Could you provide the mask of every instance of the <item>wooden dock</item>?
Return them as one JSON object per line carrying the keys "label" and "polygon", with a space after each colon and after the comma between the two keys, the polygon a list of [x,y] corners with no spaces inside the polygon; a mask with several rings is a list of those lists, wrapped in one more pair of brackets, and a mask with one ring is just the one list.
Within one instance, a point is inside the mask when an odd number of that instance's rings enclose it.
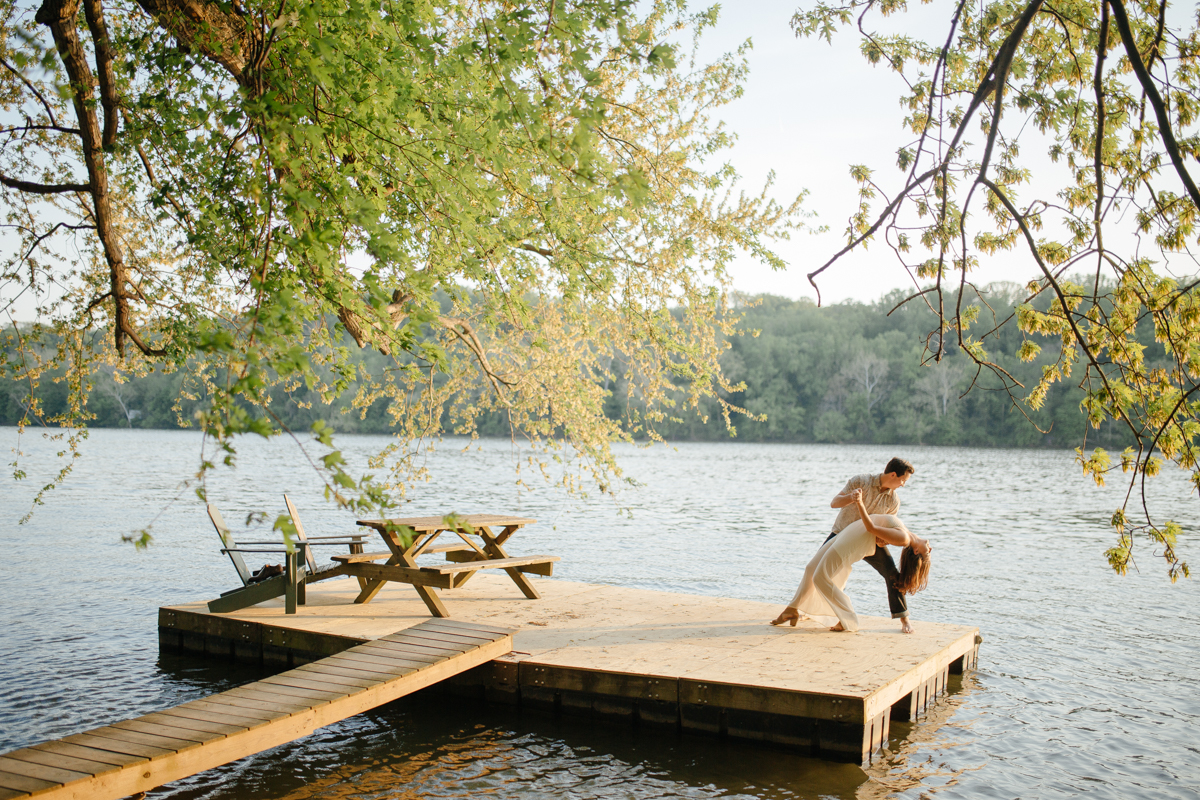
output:
{"label": "wooden dock", "polygon": [[[443,682],[443,688],[549,712],[625,719],[637,724],[762,741],[835,760],[861,762],[887,743],[892,719],[913,719],[946,688],[950,673],[973,668],[978,652],[978,628],[913,620],[917,633],[902,635],[895,620],[860,616],[860,632],[840,635],[813,621],[779,629],[767,625],[782,605],[553,580],[537,581],[542,600],[525,600],[502,575],[480,574],[467,586],[443,594],[453,619],[516,630],[512,653]],[[354,605],[358,584],[350,578],[308,586],[308,603],[294,615],[285,615],[282,598],[230,614],[209,614],[203,602],[160,609],[161,646],[287,667],[319,659],[429,618],[427,610],[411,587],[390,584],[368,605]]]}
{"label": "wooden dock", "polygon": [[34,797],[44,800],[109,800],[135,794],[310,734],[317,729],[388,702],[488,662],[511,651],[512,631],[484,624],[447,620],[427,619],[323,658],[253,683],[180,706],[9,753],[0,756],[0,800]]}

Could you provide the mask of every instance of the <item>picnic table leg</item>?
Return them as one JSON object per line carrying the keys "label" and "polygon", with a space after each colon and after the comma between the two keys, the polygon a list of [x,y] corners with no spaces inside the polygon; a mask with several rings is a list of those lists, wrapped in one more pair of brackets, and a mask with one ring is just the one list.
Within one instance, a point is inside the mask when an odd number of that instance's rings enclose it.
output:
{"label": "picnic table leg", "polygon": [[425,603],[432,616],[443,618],[449,618],[450,614],[434,590],[428,587],[422,586],[414,586],[418,594]]}
{"label": "picnic table leg", "polygon": [[[356,604],[365,604],[370,602],[384,586],[386,581],[382,579],[365,578],[360,576],[357,579],[360,586],[360,592],[353,602]],[[397,557],[393,555],[385,564],[395,566],[398,562]]]}
{"label": "picnic table leg", "polygon": [[[354,601],[355,604],[365,604],[370,602],[384,586],[387,581],[383,579],[378,579],[358,577],[360,592]],[[385,566],[395,566],[405,564],[411,564],[411,559],[407,559],[404,551],[395,543],[385,535],[383,540],[393,554],[385,563]]]}
{"label": "picnic table leg", "polygon": [[540,595],[526,576],[517,568],[506,568],[505,571],[528,599],[540,599]]}
{"label": "picnic table leg", "polygon": [[[440,529],[415,535],[406,548],[401,549],[403,543],[392,538],[384,537],[399,564],[411,568],[419,568],[415,558],[427,547],[441,535]],[[427,607],[433,617],[448,618],[450,614],[434,590],[429,587],[413,584],[414,589]]]}
{"label": "picnic table leg", "polygon": [[[407,549],[401,549],[402,545],[385,535],[384,540],[393,554],[384,565],[391,566],[407,566],[413,568],[418,566],[409,552],[419,551],[422,545],[427,545],[435,536],[414,539]],[[432,589],[421,586],[413,586],[434,617],[449,618],[449,613],[440,599]],[[354,602],[359,605],[370,602],[383,587],[386,581],[382,579],[368,579],[360,578],[361,590]]]}
{"label": "picnic table leg", "polygon": [[[501,544],[517,530],[519,526],[506,526],[499,535],[493,535],[487,526],[479,526],[478,530],[485,543],[485,549],[492,558],[509,558]],[[529,580],[518,568],[506,568],[505,571],[522,592],[529,599],[540,599],[540,595]]]}
{"label": "picnic table leg", "polygon": [[[364,547],[362,542],[352,542],[349,546],[349,551],[351,555],[360,554],[364,553]],[[368,587],[368,579],[361,577],[356,577],[361,592],[365,591]]]}
{"label": "picnic table leg", "polygon": [[[414,588],[434,617],[448,618],[450,614],[434,591],[427,587],[414,585]],[[359,604],[370,602],[383,587],[386,581],[381,579],[359,579],[367,584],[354,602]],[[395,566],[398,559],[394,557],[388,560],[387,565]]]}
{"label": "picnic table leg", "polygon": [[353,602],[359,604],[369,603],[378,593],[383,587],[386,581],[377,579],[368,579],[359,577],[358,580],[361,588],[360,593]]}

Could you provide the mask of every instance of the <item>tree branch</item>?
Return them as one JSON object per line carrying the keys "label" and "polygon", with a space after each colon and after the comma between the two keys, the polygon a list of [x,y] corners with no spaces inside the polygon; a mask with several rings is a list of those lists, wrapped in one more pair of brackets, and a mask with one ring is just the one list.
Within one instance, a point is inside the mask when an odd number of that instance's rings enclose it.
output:
{"label": "tree branch", "polygon": [[221,65],[243,86],[250,89],[257,95],[263,90],[256,75],[252,75],[263,62],[268,42],[260,29],[254,26],[251,19],[241,15],[225,4],[203,0],[137,0],[139,6],[151,16],[183,46]]}
{"label": "tree branch", "polygon": [[1141,442],[1141,438],[1132,422],[1117,401],[1117,395],[1097,359],[1088,346],[1069,309],[1067,300],[1058,283],[1043,261],[1031,233],[1022,216],[1001,189],[987,178],[979,178],[980,182],[989,188],[1017,223],[1025,238],[1035,260],[1054,292],[1063,311],[1064,316],[1071,328],[1078,346],[1082,350],[1104,384],[1108,396],[1121,419],[1126,423],[1136,440]]}
{"label": "tree branch", "polygon": [[22,261],[26,260],[43,241],[60,229],[83,230],[94,229],[93,225],[73,225],[59,222],[43,234],[37,237],[23,256]]}
{"label": "tree branch", "polygon": [[10,128],[0,129],[0,134],[35,131],[54,131],[66,134],[75,135],[79,135],[80,131],[76,128],[68,128],[56,125],[32,125],[15,126]]}
{"label": "tree branch", "polygon": [[103,11],[100,0],[84,0],[84,10],[93,44],[102,105],[104,112],[104,126],[101,144],[105,147],[111,147],[116,141],[118,114],[118,100],[113,69],[113,55],[103,16]]}
{"label": "tree branch", "polygon": [[57,126],[57,121],[51,107],[39,90],[21,73],[4,59],[0,57],[0,63],[22,82],[40,102],[45,110],[52,126]]}
{"label": "tree branch", "polygon": [[152,348],[145,344],[132,324],[126,319],[121,321],[121,327],[123,331],[135,345],[144,355],[152,357],[161,357],[167,354],[166,349]]}
{"label": "tree branch", "polygon": [[1164,102],[1142,59],[1131,30],[1122,0],[1107,0],[1120,35],[1132,68],[1155,113],[1159,127],[1159,135],[1170,157],[1176,172],[1183,183],[1194,205],[1200,210],[1200,193],[1186,168],[1171,126],[1171,121]]}
{"label": "tree branch", "polygon": [[533,245],[523,243],[518,245],[518,248],[527,251],[549,258],[555,253],[551,250]]}
{"label": "tree branch", "polygon": [[90,185],[74,183],[66,184],[43,184],[11,178],[0,174],[0,184],[24,192],[34,194],[49,194],[79,192],[90,192]]}
{"label": "tree branch", "polygon": [[[944,168],[953,156],[974,114],[990,94],[1005,80],[1017,47],[1042,4],[1042,0],[1034,0],[1025,9],[1007,38],[1001,46],[972,97],[971,102],[962,117],[949,144],[943,161],[910,181],[877,218],[874,224],[865,232],[850,242],[818,269],[808,274],[807,278],[818,294],[818,305],[820,305],[820,291],[813,279],[844,255],[872,236],[903,202],[911,191]],[[999,121],[993,119],[993,130],[989,134],[988,151],[984,155],[983,168],[985,170]]]}
{"label": "tree branch", "polygon": [[123,358],[126,339],[131,339],[145,355],[163,355],[165,352],[148,348],[137,334],[130,320],[129,298],[126,292],[127,268],[113,218],[101,129],[96,115],[93,94],[96,82],[88,65],[86,51],[79,38],[77,20],[80,0],[45,0],[35,15],[35,20],[51,29],[57,51],[70,81],[73,105],[80,128],[82,156],[90,178],[87,188],[92,200],[92,212],[96,230],[110,273],[110,290],[114,305],[114,344],[118,357]]}
{"label": "tree branch", "polygon": [[504,384],[505,388],[511,388],[514,384],[510,381],[502,377],[492,369],[483,346],[471,326],[464,320],[458,318],[444,317],[439,317],[439,322],[465,344],[475,357],[481,368],[492,384],[497,396],[503,399],[503,393],[500,384]]}

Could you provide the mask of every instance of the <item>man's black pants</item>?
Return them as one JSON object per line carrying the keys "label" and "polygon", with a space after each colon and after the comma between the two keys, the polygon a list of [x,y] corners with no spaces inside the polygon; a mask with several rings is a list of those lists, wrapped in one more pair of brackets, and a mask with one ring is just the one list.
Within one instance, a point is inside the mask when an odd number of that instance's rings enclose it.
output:
{"label": "man's black pants", "polygon": [[[887,548],[877,545],[873,554],[862,559],[871,566],[884,578],[887,588],[887,595],[892,618],[906,617],[908,613],[905,597],[896,587],[899,571]],[[838,533],[832,533],[827,537],[826,542],[835,537]]]}

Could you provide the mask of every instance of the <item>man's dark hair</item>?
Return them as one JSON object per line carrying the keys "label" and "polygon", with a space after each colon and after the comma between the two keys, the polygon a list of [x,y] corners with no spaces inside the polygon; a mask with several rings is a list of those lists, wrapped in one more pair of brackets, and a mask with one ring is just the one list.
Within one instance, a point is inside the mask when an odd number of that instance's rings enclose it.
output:
{"label": "man's dark hair", "polygon": [[909,461],[899,458],[892,458],[887,464],[884,471],[885,474],[889,473],[894,474],[899,477],[903,477],[908,474],[915,473],[915,469]]}

